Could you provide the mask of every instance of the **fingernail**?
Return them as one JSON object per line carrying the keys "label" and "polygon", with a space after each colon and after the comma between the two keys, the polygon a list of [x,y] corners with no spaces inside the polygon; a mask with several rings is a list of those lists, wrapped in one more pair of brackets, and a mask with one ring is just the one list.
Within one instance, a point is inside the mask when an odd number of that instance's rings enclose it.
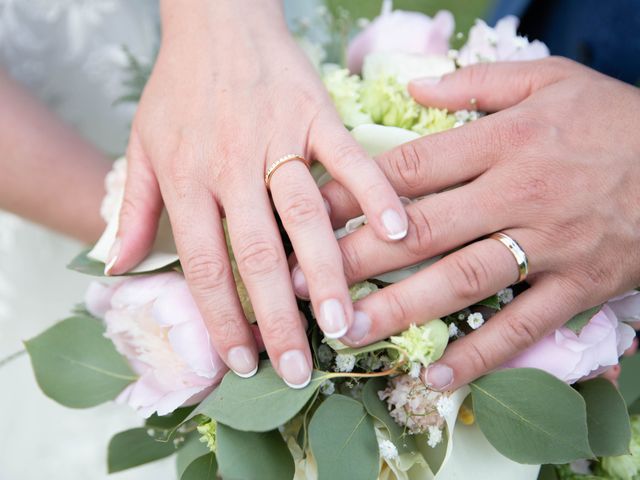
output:
{"label": "fingernail", "polygon": [[452,384],[453,380],[453,370],[448,366],[444,364],[434,364],[429,366],[424,375],[424,383],[430,388],[436,390],[444,390]]}
{"label": "fingernail", "polygon": [[297,264],[292,271],[292,281],[293,285],[296,295],[300,297],[305,299],[309,299],[309,292],[308,287],[305,276],[300,267]]}
{"label": "fingernail", "polygon": [[389,239],[394,240],[398,240],[404,238],[407,234],[408,227],[407,220],[402,217],[399,213],[391,209],[383,211],[381,218]]}
{"label": "fingernail", "polygon": [[369,316],[365,312],[359,311],[354,311],[354,319],[352,324],[345,336],[347,340],[353,343],[358,343],[364,339],[370,331],[371,325],[371,321]]}
{"label": "fingernail", "polygon": [[118,256],[120,252],[121,245],[121,241],[118,237],[112,246],[110,250],[107,258],[107,262],[104,271],[104,275],[110,275],[113,268],[118,259]]}
{"label": "fingernail", "polygon": [[227,356],[227,362],[230,368],[239,376],[243,378],[248,378],[252,376],[257,372],[258,368],[257,362],[250,349],[244,346],[237,346],[229,349]]}
{"label": "fingernail", "polygon": [[303,352],[299,350],[291,350],[281,354],[279,362],[279,369],[285,383],[290,387],[296,389],[300,389],[306,387],[310,382],[312,374],[306,358]]}
{"label": "fingernail", "polygon": [[343,307],[340,301],[336,299],[330,299],[322,302],[320,306],[320,314],[318,321],[324,333],[327,338],[335,339],[344,336],[347,331],[348,327]]}
{"label": "fingernail", "polygon": [[411,80],[411,83],[416,86],[420,87],[421,86],[434,86],[438,84],[441,80],[442,77],[438,76],[430,76],[426,77],[423,77]]}

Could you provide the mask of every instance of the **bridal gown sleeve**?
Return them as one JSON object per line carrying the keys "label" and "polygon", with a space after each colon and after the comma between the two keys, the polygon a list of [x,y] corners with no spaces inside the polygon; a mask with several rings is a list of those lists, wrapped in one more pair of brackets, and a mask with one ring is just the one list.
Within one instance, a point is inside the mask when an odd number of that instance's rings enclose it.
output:
{"label": "bridal gown sleeve", "polygon": [[[129,93],[123,85],[127,74],[127,57],[123,46],[142,62],[151,62],[159,41],[158,0],[0,0],[0,65],[88,139],[108,154],[119,155],[125,150],[134,109],[132,104],[113,105],[115,100]],[[172,480],[176,477],[172,459],[146,467],[108,476],[106,470],[106,450],[108,439],[116,432],[141,425],[141,420],[126,407],[110,404],[84,411],[69,410],[46,398],[38,389],[25,355],[0,369],[0,430],[4,437],[0,445],[0,480],[73,479],[94,480]],[[32,337],[68,314],[78,298],[82,298],[87,282],[86,277],[65,270],[66,263],[81,249],[78,244],[0,210],[0,359],[22,349],[22,341]],[[318,1],[286,1],[289,19],[309,13]]]}

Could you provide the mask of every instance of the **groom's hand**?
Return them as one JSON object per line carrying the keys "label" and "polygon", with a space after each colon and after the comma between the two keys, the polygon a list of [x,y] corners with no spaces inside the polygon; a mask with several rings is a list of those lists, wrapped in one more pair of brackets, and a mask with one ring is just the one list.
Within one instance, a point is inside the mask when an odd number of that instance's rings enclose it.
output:
{"label": "groom's hand", "polygon": [[[640,283],[640,138],[637,134],[637,114],[640,110],[639,90],[564,59],[553,58],[525,63],[482,64],[459,70],[436,83],[427,80],[412,82],[410,92],[421,104],[454,110],[470,108],[472,98],[480,111],[498,112],[462,127],[417,139],[379,157],[378,162],[399,194],[411,197],[428,196],[406,208],[410,222],[408,237],[396,244],[380,242],[368,225],[339,242],[349,283],[459,249],[407,279],[368,297],[355,304],[354,323],[344,339],[348,344],[366,344],[406,329],[409,325],[449,314],[479,301],[514,283],[518,277],[517,265],[510,251],[500,242],[484,237],[498,231],[506,232],[522,246],[530,261],[529,289],[477,331],[451,344],[443,358],[426,372],[426,383],[437,389],[454,389],[497,367],[570,319],[574,315]],[[322,190],[330,206],[335,227],[361,212],[351,195],[335,181]]]}

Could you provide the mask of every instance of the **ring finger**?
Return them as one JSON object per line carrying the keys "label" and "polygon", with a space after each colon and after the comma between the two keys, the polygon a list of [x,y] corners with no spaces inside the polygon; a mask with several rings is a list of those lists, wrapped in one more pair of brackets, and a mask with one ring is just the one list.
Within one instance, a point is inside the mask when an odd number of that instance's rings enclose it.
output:
{"label": "ring finger", "polygon": [[[389,336],[404,330],[412,324],[422,324],[432,319],[441,317],[474,304],[515,283],[519,275],[518,266],[511,252],[500,242],[493,239],[485,239],[474,243],[445,257],[431,266],[402,281],[389,286],[357,303],[354,307],[356,311],[352,327],[344,338],[347,342],[355,345],[366,344]],[[524,229],[509,231],[525,249],[530,243]],[[530,274],[536,273],[536,263],[530,264]]]}
{"label": "ring finger", "polygon": [[300,161],[290,161],[278,171],[274,173],[270,184],[273,200],[293,245],[299,264],[292,269],[293,282],[302,277],[307,286],[319,324],[326,336],[330,338],[339,338],[345,334],[351,323],[353,309],[343,271],[341,253],[334,235],[324,202],[316,185],[306,166]]}

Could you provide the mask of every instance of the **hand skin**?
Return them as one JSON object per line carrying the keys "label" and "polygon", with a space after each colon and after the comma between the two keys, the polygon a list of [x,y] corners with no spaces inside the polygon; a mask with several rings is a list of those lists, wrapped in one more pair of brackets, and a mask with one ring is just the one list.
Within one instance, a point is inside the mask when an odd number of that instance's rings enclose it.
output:
{"label": "hand skin", "polygon": [[[319,160],[354,195],[371,218],[376,234],[386,242],[406,236],[407,224],[405,209],[377,164],[367,157],[343,126],[316,72],[286,30],[281,4],[273,0],[230,1],[168,0],[161,2],[162,42],[157,62],[142,97],[134,122],[127,155],[129,170],[118,238],[111,252],[107,270],[111,275],[125,272],[145,257],[154,239],[163,201],[168,211],[186,279],[204,317],[214,345],[227,364],[240,376],[252,376],[257,368],[258,353],[235,291],[221,223],[225,215],[233,249],[256,314],[267,350],[277,371],[290,386],[300,388],[310,382],[312,363],[308,343],[300,320],[287,262],[264,181],[265,169],[279,158],[292,153]],[[341,337],[351,324],[353,312],[337,243],[319,190],[303,162],[291,161],[282,166],[272,177],[271,194],[309,283],[310,296],[321,327],[328,336]]]}
{"label": "hand skin", "polygon": [[0,69],[0,174],[0,208],[14,213],[87,243],[95,242],[106,225],[99,214],[101,201],[104,195],[104,178],[111,165],[109,159],[58,118]]}
{"label": "hand skin", "polygon": [[[454,110],[468,108],[470,99],[476,98],[478,109],[495,113],[459,128],[415,140],[376,158],[399,194],[414,197],[439,192],[407,207],[410,229],[404,241],[393,244],[379,242],[367,225],[339,241],[349,284],[462,247],[425,269],[354,304],[356,320],[343,340],[350,345],[367,344],[433,318],[442,317],[489,296],[515,282],[518,275],[515,259],[502,243],[482,237],[503,230],[521,245],[530,259],[529,289],[478,330],[450,345],[442,359],[428,369],[423,380],[434,389],[455,389],[494,369],[564,323],[574,315],[640,284],[640,136],[637,131],[637,116],[640,111],[640,90],[565,59],[551,58],[530,62],[475,65],[446,76],[438,84],[428,79],[411,83],[410,92],[421,104]],[[337,182],[322,188],[336,226],[360,213],[355,201]]]}

